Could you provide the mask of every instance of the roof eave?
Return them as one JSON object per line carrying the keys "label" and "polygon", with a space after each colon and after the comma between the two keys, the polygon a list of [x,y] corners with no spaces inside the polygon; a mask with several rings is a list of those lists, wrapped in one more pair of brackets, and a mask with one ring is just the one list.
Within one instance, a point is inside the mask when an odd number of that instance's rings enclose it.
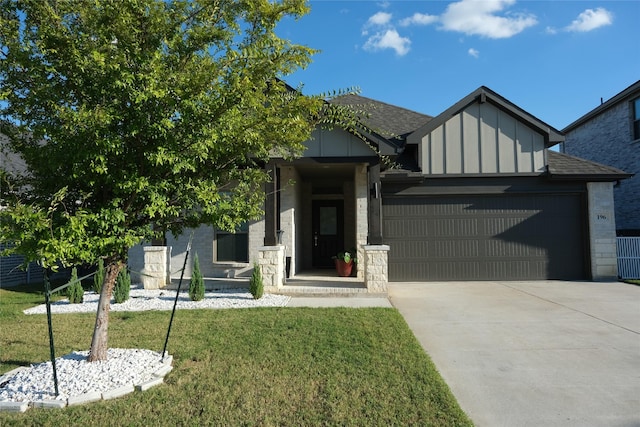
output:
{"label": "roof eave", "polygon": [[634,174],[559,174],[549,173],[548,176],[550,180],[578,181],[599,182],[610,182],[623,180],[634,176]]}
{"label": "roof eave", "polygon": [[628,99],[640,94],[640,80],[637,81],[625,89],[597,107],[593,109],[570,124],[561,131],[566,134],[579,126],[595,117],[612,107]]}

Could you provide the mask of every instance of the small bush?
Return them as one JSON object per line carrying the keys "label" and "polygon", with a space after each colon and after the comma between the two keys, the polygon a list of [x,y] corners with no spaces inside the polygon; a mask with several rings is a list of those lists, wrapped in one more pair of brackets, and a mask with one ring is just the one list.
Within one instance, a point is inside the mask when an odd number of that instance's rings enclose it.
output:
{"label": "small bush", "polygon": [[195,255],[193,269],[189,286],[189,296],[192,301],[201,301],[204,297],[205,289],[204,280],[200,270],[199,261],[197,253]]}
{"label": "small bush", "polygon": [[104,262],[102,258],[101,257],[98,261],[98,265],[96,273],[94,276],[93,283],[93,289],[98,295],[99,293],[100,295],[105,276]]}
{"label": "small bush", "polygon": [[121,269],[117,277],[116,282],[113,293],[115,303],[122,303],[129,299],[130,288],[131,284],[131,279],[128,270],[125,265],[125,267]]}
{"label": "small bush", "polygon": [[83,302],[84,290],[81,283],[78,279],[77,271],[76,267],[73,267],[70,280],[68,283],[72,283],[67,289],[67,296],[70,303],[74,304],[78,304]]}
{"label": "small bush", "polygon": [[260,299],[263,295],[263,282],[260,268],[258,264],[254,262],[254,267],[252,275],[250,281],[250,293],[252,294],[254,299]]}

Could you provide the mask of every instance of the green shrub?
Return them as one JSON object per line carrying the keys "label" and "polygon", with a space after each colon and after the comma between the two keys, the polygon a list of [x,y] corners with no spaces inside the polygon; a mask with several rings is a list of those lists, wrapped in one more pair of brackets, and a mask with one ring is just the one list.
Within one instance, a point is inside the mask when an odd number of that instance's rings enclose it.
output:
{"label": "green shrub", "polygon": [[131,279],[130,275],[126,266],[121,269],[117,277],[116,282],[113,293],[115,303],[122,303],[129,299],[130,288],[131,284]]}
{"label": "green shrub", "polygon": [[98,261],[98,265],[96,273],[94,276],[93,283],[93,290],[98,294],[100,294],[104,280],[105,275],[104,262],[102,258],[101,257]]}
{"label": "green shrub", "polygon": [[189,286],[189,296],[192,301],[201,301],[204,297],[205,289],[204,280],[200,270],[199,261],[197,253],[195,255],[193,269]]}
{"label": "green shrub", "polygon": [[263,282],[260,268],[258,264],[254,262],[254,267],[252,275],[250,281],[250,293],[253,295],[254,299],[260,299],[263,295]]}
{"label": "green shrub", "polygon": [[67,289],[67,296],[70,303],[74,304],[78,304],[83,302],[84,290],[81,283],[78,279],[77,271],[76,267],[73,267],[70,280],[68,283],[72,283]]}

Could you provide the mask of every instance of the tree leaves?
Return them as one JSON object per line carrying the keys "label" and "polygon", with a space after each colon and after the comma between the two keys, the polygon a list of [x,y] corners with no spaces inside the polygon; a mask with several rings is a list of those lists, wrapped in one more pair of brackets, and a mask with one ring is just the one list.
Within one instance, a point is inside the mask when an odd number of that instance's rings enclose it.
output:
{"label": "tree leaves", "polygon": [[48,265],[96,261],[100,256],[123,257],[128,247],[154,235],[151,227],[175,232],[205,222],[231,231],[240,223],[259,216],[262,199],[261,185],[267,178],[258,161],[275,152],[290,156],[299,153],[317,121],[323,101],[320,97],[308,97],[293,91],[277,78],[308,64],[313,50],[278,38],[273,31],[278,21],[287,14],[296,18],[307,11],[303,0],[274,1],[258,0],[236,2],[128,0],[81,0],[70,2],[3,0],[0,28],[2,98],[0,119],[11,124],[9,151],[23,159],[28,169],[9,178],[18,190],[3,199],[3,240],[15,240],[15,251],[28,252],[28,259],[37,259]]}

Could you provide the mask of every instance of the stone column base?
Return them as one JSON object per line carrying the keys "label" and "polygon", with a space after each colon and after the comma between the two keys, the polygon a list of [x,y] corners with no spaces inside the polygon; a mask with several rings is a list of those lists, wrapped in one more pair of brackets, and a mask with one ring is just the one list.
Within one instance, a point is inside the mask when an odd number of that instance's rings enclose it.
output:
{"label": "stone column base", "polygon": [[160,289],[165,287],[170,281],[170,272],[169,263],[171,255],[171,247],[163,246],[147,246],[143,248],[144,252],[144,267],[141,272],[141,279],[144,289]]}
{"label": "stone column base", "polygon": [[387,293],[388,273],[388,252],[391,248],[387,245],[366,245],[363,247],[365,256],[364,269],[364,276],[365,284],[369,293]]}
{"label": "stone column base", "polygon": [[285,247],[281,245],[276,246],[263,246],[259,248],[259,252],[258,265],[261,270],[262,278],[263,280],[264,292],[278,292],[284,284],[285,274]]}

